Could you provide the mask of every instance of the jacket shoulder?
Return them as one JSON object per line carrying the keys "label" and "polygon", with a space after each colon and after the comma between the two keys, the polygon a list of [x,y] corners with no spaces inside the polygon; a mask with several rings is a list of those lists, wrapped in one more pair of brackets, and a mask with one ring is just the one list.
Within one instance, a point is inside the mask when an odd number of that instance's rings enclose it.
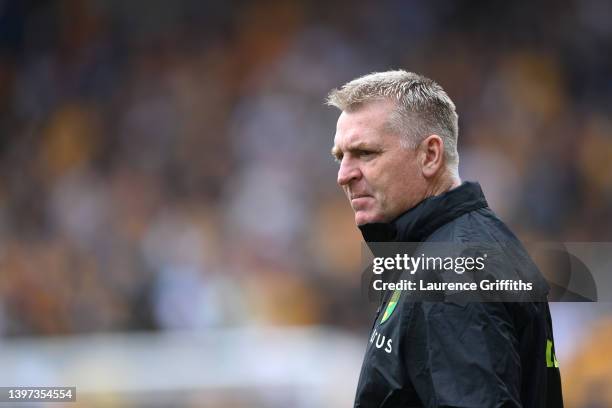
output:
{"label": "jacket shoulder", "polygon": [[506,225],[489,207],[484,207],[464,214],[445,224],[433,232],[425,241],[430,242],[454,242],[461,243],[480,242],[484,243],[489,242],[497,242],[518,241],[518,239]]}

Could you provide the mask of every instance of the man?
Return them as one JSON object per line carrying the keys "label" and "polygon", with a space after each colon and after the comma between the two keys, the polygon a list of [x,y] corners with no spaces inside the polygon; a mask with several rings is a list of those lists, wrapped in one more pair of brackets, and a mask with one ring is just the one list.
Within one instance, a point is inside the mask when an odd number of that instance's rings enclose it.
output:
{"label": "man", "polygon": [[[355,221],[367,242],[447,242],[454,243],[487,242],[498,244],[504,248],[503,259],[517,261],[503,270],[502,278],[527,276],[535,281],[542,278],[519,241],[489,208],[478,183],[461,183],[458,172],[459,155],[457,151],[458,119],[453,102],[437,83],[420,75],[403,71],[387,71],[358,78],[331,92],[327,102],[343,111],[338,119],[332,154],[339,163],[337,182],[344,191],[355,214]],[[554,351],[550,313],[546,302],[486,302],[411,301],[403,293],[395,292],[392,296],[387,293],[376,317],[361,372],[354,407],[562,407],[561,383]]]}

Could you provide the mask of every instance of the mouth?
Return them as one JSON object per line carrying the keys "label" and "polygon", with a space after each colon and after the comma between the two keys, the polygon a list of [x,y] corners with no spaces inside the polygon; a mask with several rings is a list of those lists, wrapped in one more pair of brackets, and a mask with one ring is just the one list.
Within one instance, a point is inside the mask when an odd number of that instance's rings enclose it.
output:
{"label": "mouth", "polygon": [[351,200],[354,199],[366,197],[372,197],[368,194],[350,194],[350,198]]}
{"label": "mouth", "polygon": [[365,194],[353,194],[355,195],[350,195],[350,201],[352,202],[360,199],[367,198],[372,198],[372,196]]}

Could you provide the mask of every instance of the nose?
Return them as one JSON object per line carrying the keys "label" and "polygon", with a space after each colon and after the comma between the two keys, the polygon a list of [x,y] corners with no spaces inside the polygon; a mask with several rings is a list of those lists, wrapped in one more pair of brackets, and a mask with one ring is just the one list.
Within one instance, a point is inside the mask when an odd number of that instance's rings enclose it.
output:
{"label": "nose", "polygon": [[349,185],[351,181],[357,180],[362,177],[362,173],[358,166],[346,157],[342,159],[338,172],[337,183],[341,186]]}

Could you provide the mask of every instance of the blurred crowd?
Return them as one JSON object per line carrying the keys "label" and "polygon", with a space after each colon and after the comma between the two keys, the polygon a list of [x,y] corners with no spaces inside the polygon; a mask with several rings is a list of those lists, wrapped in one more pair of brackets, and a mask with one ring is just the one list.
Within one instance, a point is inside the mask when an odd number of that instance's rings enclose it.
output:
{"label": "blurred crowd", "polygon": [[359,276],[360,238],[349,207],[335,183],[336,165],[329,155],[338,112],[322,104],[328,91],[355,77],[374,71],[401,68],[422,73],[438,81],[456,103],[460,119],[460,168],[462,179],[480,180],[492,208],[526,241],[607,241],[612,235],[612,5],[604,0],[541,2],[432,1],[328,2],[283,1],[56,1],[0,1],[0,332],[3,336],[52,335],[100,331],[194,329],[251,324],[325,324],[363,331],[369,324]]}

